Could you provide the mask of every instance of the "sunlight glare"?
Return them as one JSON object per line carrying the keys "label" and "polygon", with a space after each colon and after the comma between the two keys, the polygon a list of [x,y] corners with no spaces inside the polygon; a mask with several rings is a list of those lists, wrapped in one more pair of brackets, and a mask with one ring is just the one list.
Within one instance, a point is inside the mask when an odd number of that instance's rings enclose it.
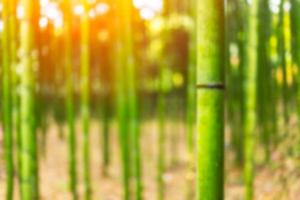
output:
{"label": "sunlight glare", "polygon": [[49,4],[49,0],[40,0],[40,6],[43,7],[47,6]]}
{"label": "sunlight glare", "polygon": [[88,0],[88,4],[94,4],[98,1],[95,0]]}
{"label": "sunlight glare", "polygon": [[49,23],[53,23],[55,29],[61,29],[63,25],[63,14],[61,10],[60,9],[58,4],[54,2],[49,2],[49,0],[41,0],[41,17],[39,21],[39,26],[42,28],[46,28]]}
{"label": "sunlight glare", "polygon": [[97,14],[102,15],[108,12],[110,8],[108,4],[104,3],[99,3],[96,7],[95,9]]}
{"label": "sunlight glare", "polygon": [[155,15],[155,12],[152,10],[148,8],[143,8],[140,10],[140,14],[142,18],[148,20],[152,19]]}
{"label": "sunlight glare", "polygon": [[90,10],[89,13],[89,17],[91,18],[95,18],[96,16],[96,12],[94,10]]}
{"label": "sunlight glare", "polygon": [[143,8],[147,8],[151,9],[155,12],[160,12],[163,8],[163,4],[162,0],[150,0],[152,1],[144,0],[134,0],[134,6],[139,9]]}
{"label": "sunlight glare", "polygon": [[55,17],[54,24],[55,28],[58,29],[63,27],[63,18],[61,17],[57,17],[56,19]]}
{"label": "sunlight glare", "polygon": [[23,7],[19,5],[17,8],[17,17],[18,19],[22,19],[24,15],[24,11]]}
{"label": "sunlight glare", "polygon": [[75,5],[74,9],[73,10],[73,11],[75,15],[79,15],[83,14],[84,10],[83,6],[81,5]]}
{"label": "sunlight glare", "polygon": [[152,19],[156,14],[161,12],[163,9],[163,1],[161,0],[150,0],[152,1],[144,0],[134,0],[134,6],[141,11],[140,12],[141,17],[147,20]]}
{"label": "sunlight glare", "polygon": [[280,0],[271,0],[269,3],[270,10],[274,13],[279,13]]}
{"label": "sunlight glare", "polygon": [[284,10],[286,11],[290,11],[291,7],[291,6],[290,2],[285,2],[284,5]]}
{"label": "sunlight glare", "polygon": [[55,18],[59,18],[61,14],[57,5],[58,4],[51,3],[49,4],[47,4],[44,8],[44,13],[42,13],[51,20],[53,20],[53,21],[57,19]]}
{"label": "sunlight glare", "polygon": [[42,27],[42,29],[47,27],[48,23],[48,18],[44,17],[41,17],[39,20],[39,25],[41,29]]}
{"label": "sunlight glare", "polygon": [[0,20],[0,31],[2,34],[3,30],[3,22],[4,21]]}

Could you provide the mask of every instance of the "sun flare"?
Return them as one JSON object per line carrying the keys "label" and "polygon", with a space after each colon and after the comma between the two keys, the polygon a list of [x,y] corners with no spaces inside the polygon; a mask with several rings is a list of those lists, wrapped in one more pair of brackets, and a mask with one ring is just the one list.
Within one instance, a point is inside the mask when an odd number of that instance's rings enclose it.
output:
{"label": "sun flare", "polygon": [[154,17],[159,13],[161,12],[163,8],[163,4],[162,0],[150,0],[152,1],[144,0],[134,0],[133,2],[135,7],[140,10],[140,14],[143,19],[148,20],[152,19]]}

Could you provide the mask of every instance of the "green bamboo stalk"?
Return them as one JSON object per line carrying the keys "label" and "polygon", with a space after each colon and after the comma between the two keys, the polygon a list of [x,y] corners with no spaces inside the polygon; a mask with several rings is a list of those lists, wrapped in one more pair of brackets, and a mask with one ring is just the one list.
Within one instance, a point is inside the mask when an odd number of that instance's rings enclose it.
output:
{"label": "green bamboo stalk", "polygon": [[21,160],[20,151],[21,147],[20,122],[20,98],[18,90],[19,84],[19,79],[20,79],[17,71],[18,66],[17,59],[17,24],[18,24],[16,15],[17,1],[15,0],[10,0],[9,3],[9,11],[10,17],[9,15],[10,40],[10,46],[11,62],[12,74],[11,78],[13,88],[12,93],[13,115],[13,119],[14,129],[16,137],[16,154],[17,164],[16,168],[17,170],[18,176],[20,176],[21,168]]}
{"label": "green bamboo stalk", "polygon": [[177,122],[181,119],[181,114],[180,109],[181,109],[180,105],[181,105],[180,99],[177,93],[178,93],[178,91],[174,89],[174,90],[170,95],[171,101],[169,104],[169,108],[171,116],[170,117],[171,127],[169,139],[170,141],[170,156],[171,154],[170,163],[170,167],[173,167],[177,165],[179,161],[179,147],[178,149],[179,143],[180,127],[180,123]]}
{"label": "green bamboo stalk", "polygon": [[291,28],[292,38],[291,42],[292,48],[293,61],[299,68],[300,64],[300,52],[299,54],[300,48],[300,38],[299,34],[300,30],[300,12],[299,14],[300,8],[300,1],[298,0],[290,0],[291,4],[290,16],[291,18]]}
{"label": "green bamboo stalk", "polygon": [[[158,126],[158,134],[157,143],[158,147],[157,154],[157,161],[156,165],[157,169],[156,180],[157,181],[156,186],[157,200],[161,200],[165,199],[165,183],[163,178],[166,168],[166,157],[165,153],[166,149],[166,111],[167,107],[166,96],[166,90],[167,86],[166,80],[168,75],[167,73],[168,67],[167,63],[167,59],[163,59],[162,61],[158,63],[158,92],[157,104]],[[162,16],[166,22],[170,13],[170,3],[168,0],[164,0],[164,8]],[[161,39],[163,43],[167,37],[167,30],[165,27],[162,31]],[[162,55],[165,52],[161,52]]]}
{"label": "green bamboo stalk", "polygon": [[81,111],[83,135],[83,155],[84,163],[83,161],[84,170],[83,168],[84,173],[84,177],[85,199],[87,200],[91,199],[91,193],[90,168],[90,152],[89,145],[90,147],[89,140],[89,124],[90,114],[89,105],[90,101],[89,94],[89,72],[90,62],[89,58],[90,54],[89,49],[89,8],[87,0],[82,0],[81,2],[83,6],[84,11],[81,17],[81,55],[80,59],[81,63]]}
{"label": "green bamboo stalk", "polygon": [[[196,116],[195,112],[196,106],[196,93],[195,89],[196,79],[196,50],[195,46],[196,36],[196,32],[192,29],[191,31],[190,29],[189,51],[189,58],[188,73],[187,94],[187,127],[187,143],[189,160],[190,164],[193,165],[194,155],[194,148],[195,128]],[[190,0],[189,4],[191,18],[193,19],[193,22],[195,22],[195,2],[194,0]]]}
{"label": "green bamboo stalk", "polygon": [[165,159],[165,152],[166,134],[165,127],[166,115],[165,117],[166,109],[166,98],[164,88],[164,77],[166,67],[165,64],[161,64],[159,71],[159,84],[157,108],[158,116],[158,150],[157,155],[158,153],[157,162],[157,200],[163,200],[165,197],[165,184],[163,178],[163,174],[164,176],[166,166]]}
{"label": "green bamboo stalk", "polygon": [[[286,118],[287,126],[285,127],[288,127],[292,111],[293,111],[291,105],[293,105],[292,97],[294,96],[293,94],[293,90],[295,87],[295,80],[293,79],[295,74],[296,73],[292,72],[288,74],[289,69],[291,69],[292,65],[292,51],[290,39],[291,33],[291,27],[290,20],[291,14],[285,9],[286,5],[290,5],[290,0],[284,0],[284,4],[283,21],[283,28],[282,26],[284,39],[285,60],[286,60],[285,72],[286,89],[287,89],[285,93],[286,97],[286,103],[285,101],[286,111]],[[288,129],[287,132],[288,134]]]}
{"label": "green bamboo stalk", "polygon": [[36,134],[34,116],[33,102],[34,100],[34,91],[33,58],[34,42],[33,38],[34,34],[34,27],[32,22],[33,18],[33,10],[34,2],[29,0],[22,0],[20,5],[22,6],[24,11],[24,15],[20,21],[20,59],[21,75],[20,79],[21,91],[20,95],[21,101],[21,147],[22,145],[21,154],[22,158],[21,187],[21,200],[27,200],[38,199],[37,184],[36,165],[35,146],[36,148],[35,141],[36,142],[35,138]]}
{"label": "green bamboo stalk", "polygon": [[197,194],[196,199],[218,200],[224,198],[223,185],[224,180],[223,176],[224,132],[224,91],[223,93],[225,58],[225,40],[224,35],[225,31],[224,24],[224,0],[202,0],[197,2],[197,21],[196,25],[197,35],[197,82],[198,86],[197,95]]}
{"label": "green bamboo stalk", "polygon": [[272,96],[270,92],[271,90],[271,83],[272,79],[271,74],[270,50],[269,44],[271,32],[270,21],[271,17],[269,7],[269,0],[259,1],[259,10],[258,41],[258,65],[259,66],[257,73],[258,78],[257,79],[258,83],[257,87],[257,91],[258,111],[258,121],[260,126],[262,138],[265,150],[265,160],[269,162],[271,152],[270,145],[270,137],[271,129],[270,125],[271,113],[271,108],[272,104],[268,103],[273,99],[269,98]]}
{"label": "green bamboo stalk", "polygon": [[244,135],[245,135],[243,126],[245,121],[245,116],[246,98],[244,92],[244,76],[246,67],[247,57],[247,47],[246,43],[247,31],[247,25],[245,25],[245,21],[247,20],[247,6],[246,2],[242,0],[238,0],[238,1],[240,12],[239,26],[238,41],[237,40],[239,51],[239,56],[240,62],[238,72],[238,77],[237,81],[241,84],[239,88],[238,89],[238,100],[239,120],[238,131],[240,132],[238,136],[238,140],[239,142],[237,150],[238,150],[237,157],[237,161],[241,166],[244,162]]}
{"label": "green bamboo stalk", "polygon": [[40,59],[40,43],[39,39],[40,35],[39,25],[40,13],[40,1],[36,1],[33,5],[33,17],[31,18],[33,22],[33,26],[34,30],[33,34],[34,38],[33,41],[34,48],[33,46],[32,61],[33,61],[32,66],[32,86],[33,90],[32,95],[32,116],[33,132],[31,140],[32,144],[32,151],[33,165],[32,170],[33,176],[33,180],[32,182],[34,190],[33,189],[34,194],[33,199],[38,199],[39,197],[39,167],[38,163],[39,163],[38,149],[37,135],[37,131],[39,124],[38,115],[39,111],[39,107],[37,105],[38,101],[37,99],[38,93],[36,90],[37,79],[37,75],[34,73],[36,68],[41,67],[39,57]]}
{"label": "green bamboo stalk", "polygon": [[295,20],[297,14],[294,14],[294,8],[291,8],[296,4],[292,1],[294,0],[289,0],[290,6],[290,8],[288,14],[289,31],[290,37],[291,37],[287,43],[288,45],[288,54],[290,54],[289,59],[290,67],[293,69],[291,73],[292,83],[290,84],[289,93],[289,97],[291,102],[290,110],[291,114],[293,114],[295,110],[295,113],[297,116],[298,112],[298,111],[294,109],[293,108],[298,105],[297,100],[297,95],[293,95],[296,94],[297,94],[298,88],[298,71],[294,70],[296,66],[297,67],[298,66],[295,61],[295,54],[297,54],[296,49],[296,44],[294,44],[295,40],[295,36],[294,38],[295,32],[295,23],[297,23]]}
{"label": "green bamboo stalk", "polygon": [[[133,43],[131,30],[132,26],[128,26],[131,24],[130,17],[130,13],[129,11],[126,25],[127,23],[126,31],[128,35],[126,37],[125,44],[128,48],[127,55],[127,61],[128,93],[128,113],[129,127],[131,146],[131,154],[133,171],[134,183],[134,196],[136,200],[142,200],[142,186],[141,167],[140,136],[139,117],[138,108],[137,87],[136,80],[137,78],[136,69],[134,61],[133,49],[132,48]],[[132,10],[130,1],[124,4],[127,6],[128,11]]]}
{"label": "green bamboo stalk", "polygon": [[[279,106],[278,106],[280,101],[279,94],[279,90],[280,88],[277,80],[276,73],[278,69],[280,61],[278,47],[277,45],[277,48],[272,47],[271,51],[272,50],[271,54],[273,58],[271,60],[272,67],[271,74],[272,72],[271,79],[271,89],[272,89],[271,93],[271,97],[269,97],[273,100],[269,103],[272,105],[271,108],[272,118],[271,116],[272,126],[272,142],[275,148],[278,143],[279,127],[279,115],[280,117],[279,110]],[[277,16],[277,14],[273,13],[271,13],[271,28],[272,36],[277,38],[276,39],[277,43],[279,43],[278,40],[278,25],[276,20]]]}
{"label": "green bamboo stalk", "polygon": [[128,129],[129,133],[129,140],[131,148],[130,151],[130,162],[132,162],[132,175],[134,179],[134,198],[137,200],[142,200],[142,191],[141,168],[140,143],[140,134],[139,125],[138,110],[137,87],[136,82],[137,74],[134,57],[133,50],[132,20],[132,0],[123,1],[125,0],[119,2],[119,8],[121,15],[120,22],[122,29],[123,54],[124,58],[123,62],[125,69],[127,86],[126,90],[128,106],[128,113],[127,111],[129,125]]}
{"label": "green bamboo stalk", "polygon": [[[119,82],[117,87],[118,88],[117,93],[117,108],[118,112],[119,134],[119,138],[121,150],[122,169],[123,191],[123,198],[121,199],[128,200],[129,200],[131,195],[130,188],[130,165],[129,150],[129,146],[128,129],[127,116],[126,114],[128,110],[126,105],[125,98],[124,90],[123,86],[120,86],[120,84],[125,82],[121,79],[123,78],[118,78]],[[123,76],[119,74],[123,71],[119,68],[120,72],[116,72],[118,73],[118,77]],[[120,66],[120,64],[117,65]]]}
{"label": "green bamboo stalk", "polygon": [[[195,46],[196,40],[196,32],[193,25],[190,31],[189,36],[189,47],[188,51],[189,55],[188,59],[187,84],[187,96],[186,125],[187,141],[186,146],[187,144],[188,160],[188,171],[186,177],[187,184],[186,195],[186,200],[192,199],[194,196],[195,189],[189,186],[194,182],[195,156],[195,136],[196,114],[195,109],[196,111],[196,92],[195,88],[196,80],[196,44]],[[195,9],[196,1],[194,0],[189,0],[189,13],[192,20],[195,26],[196,18],[196,7]]]}
{"label": "green bamboo stalk", "polygon": [[102,143],[103,149],[102,154],[103,174],[106,175],[108,174],[108,168],[110,164],[110,135],[109,128],[110,119],[109,98],[108,94],[105,94],[105,95],[102,108],[103,112],[103,122],[102,131],[103,129],[102,138]]}
{"label": "green bamboo stalk", "polygon": [[9,200],[13,199],[14,181],[14,174],[13,151],[13,134],[12,127],[13,129],[12,120],[12,102],[11,104],[12,96],[12,70],[11,66],[10,37],[10,22],[9,18],[10,12],[9,6],[10,0],[3,0],[3,8],[2,15],[3,25],[2,42],[2,46],[3,52],[2,50],[3,74],[3,116],[4,134],[5,156],[5,161],[7,177],[6,186],[6,199]]}
{"label": "green bamboo stalk", "polygon": [[[299,73],[300,66],[300,1],[298,0],[291,0],[291,8],[292,34],[293,54],[293,59],[295,64],[297,65],[298,71]],[[297,105],[298,119],[299,129],[300,127],[300,77],[298,73],[298,75],[296,80],[297,82]],[[300,152],[300,146],[299,145],[297,149],[298,155]],[[300,145],[300,140],[299,143]]]}
{"label": "green bamboo stalk", "polygon": [[[243,142],[244,136],[243,124],[244,122],[245,102],[244,92],[243,89],[244,74],[245,62],[246,64],[245,56],[246,52],[245,43],[245,28],[243,27],[239,34],[241,34],[244,36],[239,36],[238,40],[238,44],[240,61],[238,72],[238,77],[237,81],[241,84],[238,88],[237,101],[237,107],[239,114],[239,116],[237,128],[238,133],[237,142],[237,162],[241,167],[244,161],[244,140]],[[240,23],[243,23],[245,19],[243,15],[243,18]],[[244,8],[245,6],[243,3],[242,7]]]}
{"label": "green bamboo stalk", "polygon": [[[228,52],[227,57],[227,77],[226,79],[227,85],[232,85],[226,89],[227,102],[227,110],[228,120],[231,132],[231,142],[235,155],[235,161],[238,166],[242,166],[243,162],[243,132],[242,128],[243,118],[244,103],[243,92],[243,70],[245,61],[244,57],[245,53],[245,15],[246,2],[242,0],[236,0],[228,2],[227,23],[227,48]],[[231,63],[231,49],[231,45],[235,45],[237,52],[233,52],[234,56],[238,56],[238,63]]]}
{"label": "green bamboo stalk", "polygon": [[66,0],[64,6],[65,4],[64,11],[65,11],[64,16],[64,29],[65,27],[64,33],[65,51],[64,60],[66,80],[66,85],[65,92],[66,98],[65,100],[67,117],[68,129],[68,154],[69,164],[70,192],[71,190],[73,200],[78,199],[77,192],[77,178],[76,147],[75,123],[74,106],[74,90],[73,83],[74,85],[73,79],[72,56],[72,34],[71,25],[72,17],[71,8],[71,4],[70,0]]}
{"label": "green bamboo stalk", "polygon": [[255,141],[254,141],[256,125],[256,88],[256,83],[258,54],[257,50],[258,40],[258,23],[259,1],[255,0],[251,4],[249,9],[248,22],[248,34],[246,58],[247,62],[245,68],[245,74],[244,72],[245,80],[244,84],[245,100],[245,104],[244,139],[244,156],[245,160],[244,167],[244,180],[246,189],[244,199],[249,200],[253,199],[254,192],[253,191],[254,167],[254,147]]}
{"label": "green bamboo stalk", "polygon": [[[116,86],[116,94],[117,98],[116,100],[118,123],[118,130],[120,146],[121,154],[122,171],[123,191],[123,200],[129,200],[131,196],[130,187],[130,165],[129,148],[129,144],[128,129],[129,131],[127,112],[128,114],[128,109],[126,95],[127,82],[124,75],[126,73],[126,69],[124,63],[124,59],[125,59],[123,51],[123,45],[121,34],[121,29],[122,25],[121,20],[122,16],[121,15],[122,12],[120,12],[116,19],[116,28],[117,36],[115,46],[116,44],[115,53],[117,58],[115,63],[116,81],[117,79]],[[117,5],[120,5],[120,1],[116,1]]]}
{"label": "green bamboo stalk", "polygon": [[288,94],[287,75],[287,67],[286,48],[286,43],[287,43],[284,28],[285,30],[284,16],[285,18],[285,12],[284,8],[285,0],[281,0],[280,3],[279,7],[280,9],[279,10],[278,37],[279,64],[280,64],[282,70],[282,74],[283,80],[281,90],[282,99],[283,111],[283,117],[285,126],[288,125],[289,118],[288,109],[288,104],[287,106],[288,100]]}

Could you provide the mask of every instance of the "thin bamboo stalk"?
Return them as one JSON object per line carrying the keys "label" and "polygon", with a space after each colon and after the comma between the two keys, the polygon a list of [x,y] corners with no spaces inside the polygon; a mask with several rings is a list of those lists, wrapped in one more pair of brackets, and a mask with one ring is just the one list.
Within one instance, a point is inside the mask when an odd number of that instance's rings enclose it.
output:
{"label": "thin bamboo stalk", "polygon": [[82,120],[83,142],[83,157],[84,161],[83,167],[84,167],[83,171],[84,175],[84,187],[85,199],[87,200],[91,199],[91,192],[90,169],[90,155],[89,128],[90,112],[89,105],[90,101],[89,92],[90,84],[89,86],[90,61],[89,56],[90,58],[89,43],[89,8],[87,0],[81,0],[84,9],[83,13],[81,17],[81,55],[80,59],[81,63],[81,114]]}
{"label": "thin bamboo stalk", "polygon": [[[300,64],[300,1],[295,0],[291,0],[292,7],[291,7],[292,27],[292,42],[294,49],[293,53],[294,57],[294,62],[297,66],[298,72],[299,74]],[[297,102],[298,122],[298,126],[300,129],[300,77],[298,73],[297,80]],[[300,151],[300,139],[298,143],[299,144],[297,150],[298,154]]]}
{"label": "thin bamboo stalk", "polygon": [[36,161],[37,157],[33,154],[37,153],[35,149],[36,145],[35,144],[36,130],[34,118],[34,74],[33,76],[34,69],[33,62],[34,56],[33,52],[34,48],[34,39],[33,12],[34,2],[29,0],[22,0],[20,5],[21,5],[24,11],[24,15],[20,21],[20,67],[21,71],[20,84],[21,112],[21,147],[22,145],[21,154],[22,158],[21,187],[21,200],[27,200],[38,199],[36,167],[37,166]]}
{"label": "thin bamboo stalk", "polygon": [[3,52],[2,50],[3,76],[3,116],[4,134],[5,156],[5,161],[7,177],[6,186],[6,199],[9,200],[13,199],[14,181],[14,175],[13,152],[13,133],[12,128],[13,130],[12,117],[12,102],[11,104],[12,96],[12,73],[13,73],[11,65],[10,36],[10,20],[9,5],[10,1],[5,0],[2,2],[3,8],[2,15],[3,25],[2,42],[2,46]]}
{"label": "thin bamboo stalk", "polygon": [[67,117],[68,129],[68,148],[69,170],[69,176],[70,180],[69,185],[73,200],[78,199],[77,192],[77,174],[76,151],[76,137],[75,126],[74,103],[74,89],[73,84],[74,84],[73,80],[72,49],[72,28],[71,23],[72,19],[71,14],[71,0],[66,0],[64,6],[65,4],[64,11],[65,11],[64,16],[64,33],[65,51],[64,60],[66,80],[65,94],[66,96],[65,100]]}
{"label": "thin bamboo stalk", "polygon": [[244,72],[245,79],[244,86],[245,104],[244,139],[244,156],[245,160],[244,167],[244,180],[246,189],[244,199],[249,200],[253,199],[254,192],[253,191],[254,167],[254,146],[255,144],[254,135],[256,127],[256,107],[257,103],[256,88],[257,67],[258,55],[257,49],[258,41],[258,17],[259,1],[255,0],[251,2],[248,18],[248,30],[247,47],[246,58],[247,62],[245,68],[245,74]]}

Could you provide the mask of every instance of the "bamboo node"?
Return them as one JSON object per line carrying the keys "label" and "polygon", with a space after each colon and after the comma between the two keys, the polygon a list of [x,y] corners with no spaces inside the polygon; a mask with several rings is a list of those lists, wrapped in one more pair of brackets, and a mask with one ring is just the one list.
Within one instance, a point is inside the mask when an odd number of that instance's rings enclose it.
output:
{"label": "bamboo node", "polygon": [[210,83],[206,84],[197,84],[197,89],[213,89],[224,90],[226,89],[224,84],[222,83]]}

